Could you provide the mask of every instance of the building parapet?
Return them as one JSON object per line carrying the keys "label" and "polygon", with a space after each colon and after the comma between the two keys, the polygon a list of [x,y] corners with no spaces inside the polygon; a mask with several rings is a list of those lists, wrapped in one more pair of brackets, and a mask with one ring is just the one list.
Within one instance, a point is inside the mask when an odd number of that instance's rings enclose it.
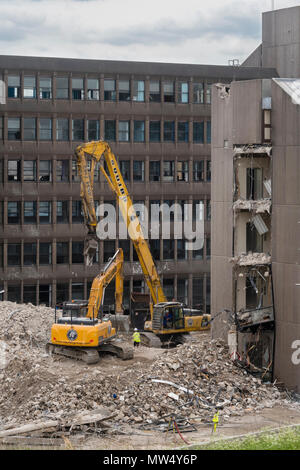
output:
{"label": "building parapet", "polygon": [[234,146],[233,152],[235,157],[240,156],[246,157],[250,155],[257,155],[261,156],[266,155],[270,157],[271,157],[272,150],[272,146],[270,145],[250,144],[246,144],[248,145]]}

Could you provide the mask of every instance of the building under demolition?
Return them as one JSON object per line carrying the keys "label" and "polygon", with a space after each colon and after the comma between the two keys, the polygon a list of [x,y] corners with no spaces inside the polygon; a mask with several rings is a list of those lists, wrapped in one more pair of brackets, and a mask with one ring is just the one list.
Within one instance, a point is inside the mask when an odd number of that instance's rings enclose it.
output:
{"label": "building under demolition", "polygon": [[300,77],[299,59],[300,55],[300,7],[266,13],[263,16],[263,43],[245,63],[275,66],[281,76],[290,78],[274,78],[270,80],[255,80],[214,85],[212,115],[212,313],[218,316],[213,324],[213,336],[226,336],[231,331],[230,338],[237,339],[238,356],[249,369],[268,378],[275,378],[295,390],[300,389],[299,358],[300,335],[299,246],[300,195],[299,190],[299,112],[300,80],[292,77]]}

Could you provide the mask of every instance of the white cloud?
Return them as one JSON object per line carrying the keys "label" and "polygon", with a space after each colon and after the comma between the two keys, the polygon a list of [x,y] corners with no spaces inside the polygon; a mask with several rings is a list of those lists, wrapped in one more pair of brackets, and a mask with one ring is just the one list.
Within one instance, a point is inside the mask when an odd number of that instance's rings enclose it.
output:
{"label": "white cloud", "polygon": [[[0,20],[0,54],[46,56],[121,60],[164,61],[188,63],[226,64],[228,59],[235,58],[244,60],[260,42],[261,28],[261,12],[270,9],[271,0],[212,0],[208,1],[194,0],[125,0],[0,0],[1,13]],[[275,0],[275,7],[279,8],[297,5],[298,1],[286,0]]]}

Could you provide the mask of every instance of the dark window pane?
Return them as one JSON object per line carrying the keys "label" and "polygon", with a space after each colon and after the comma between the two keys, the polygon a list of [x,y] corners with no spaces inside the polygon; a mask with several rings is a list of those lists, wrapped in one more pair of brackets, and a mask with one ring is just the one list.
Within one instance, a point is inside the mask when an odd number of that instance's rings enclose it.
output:
{"label": "dark window pane", "polygon": [[56,247],[57,261],[56,259],[57,264],[68,264],[69,262],[69,243],[67,242],[57,242]]}
{"label": "dark window pane", "polygon": [[21,244],[12,244],[8,243],[7,248],[7,258],[8,266],[20,266],[21,264]]}
{"label": "dark window pane", "polygon": [[104,100],[107,101],[115,101],[116,99],[116,85],[115,80],[109,79],[104,79]]}
{"label": "dark window pane", "polygon": [[68,223],[69,221],[69,201],[57,201],[56,205],[57,209],[57,223]]}
{"label": "dark window pane", "polygon": [[164,141],[169,141],[174,142],[175,140],[175,122],[173,121],[165,121],[164,124]]}
{"label": "dark window pane", "polygon": [[105,120],[104,126],[105,128],[105,140],[110,141],[115,141],[116,139],[116,121],[114,120]]}
{"label": "dark window pane", "polygon": [[161,129],[160,131],[161,126],[160,121],[150,121],[149,126],[149,136],[150,142],[160,142],[161,138]]}
{"label": "dark window pane", "polygon": [[150,161],[149,166],[149,177],[150,181],[160,181],[160,161]]}
{"label": "dark window pane", "polygon": [[24,140],[36,140],[36,118],[24,118],[24,134],[23,136]]}
{"label": "dark window pane", "polygon": [[204,143],[204,122],[193,122],[193,142],[196,143]]}
{"label": "dark window pane", "polygon": [[56,139],[59,140],[64,141],[68,141],[69,139],[69,122],[67,118],[58,118],[56,121]]}
{"label": "dark window pane", "polygon": [[189,138],[189,123],[187,122],[178,122],[178,142],[188,142]]}
{"label": "dark window pane", "polygon": [[36,201],[25,201],[24,204],[24,223],[27,224],[36,223]]}
{"label": "dark window pane", "polygon": [[24,243],[24,265],[35,265],[36,263],[36,243]]}

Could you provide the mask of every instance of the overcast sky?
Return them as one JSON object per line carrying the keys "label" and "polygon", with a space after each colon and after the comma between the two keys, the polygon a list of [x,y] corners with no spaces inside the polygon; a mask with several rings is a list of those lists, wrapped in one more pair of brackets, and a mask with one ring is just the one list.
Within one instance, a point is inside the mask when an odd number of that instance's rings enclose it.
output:
{"label": "overcast sky", "polygon": [[[261,13],[271,9],[272,0],[118,0],[0,0],[0,54],[121,60],[174,62],[182,63],[227,64],[229,59],[239,59],[241,63],[260,43],[261,35]],[[300,1],[286,0],[274,0],[276,9],[298,5]]]}

